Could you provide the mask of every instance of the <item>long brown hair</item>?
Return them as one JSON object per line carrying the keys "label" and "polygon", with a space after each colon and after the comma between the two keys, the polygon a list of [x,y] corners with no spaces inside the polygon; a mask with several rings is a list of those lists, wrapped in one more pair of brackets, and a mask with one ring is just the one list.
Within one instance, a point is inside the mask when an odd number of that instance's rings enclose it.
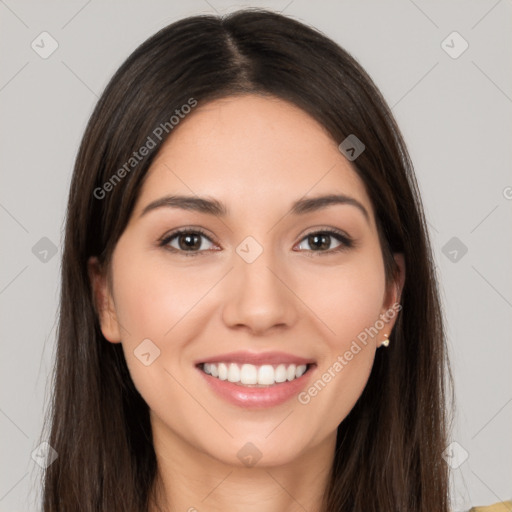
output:
{"label": "long brown hair", "polygon": [[[453,396],[452,377],[448,361],[439,292],[424,213],[410,157],[390,109],[369,76],[351,55],[318,31],[288,17],[260,9],[245,9],[223,17],[205,15],[189,17],[163,28],[135,50],[112,77],[91,116],[76,159],[68,203],[62,269],[60,313],[51,405],[46,420],[47,440],[59,456],[46,470],[43,481],[43,508],[45,512],[148,511],[157,471],[148,407],[131,380],[120,344],[108,343],[101,333],[87,269],[88,258],[94,255],[108,268],[114,247],[127,224],[149,166],[166,138],[172,135],[171,116],[192,98],[200,105],[213,99],[244,93],[271,95],[291,102],[315,117],[338,144],[353,133],[367,148],[353,163],[374,205],[388,284],[397,271],[392,252],[404,253],[407,276],[401,298],[402,309],[390,337],[393,342],[388,349],[378,350],[369,380],[359,400],[338,428],[335,458],[323,507],[323,511],[408,512],[449,512],[448,468],[441,455],[448,441],[448,383]],[[130,160],[138,149],[147,144],[150,136],[155,146],[135,163]],[[161,125],[167,128],[157,138],[154,130]]]}

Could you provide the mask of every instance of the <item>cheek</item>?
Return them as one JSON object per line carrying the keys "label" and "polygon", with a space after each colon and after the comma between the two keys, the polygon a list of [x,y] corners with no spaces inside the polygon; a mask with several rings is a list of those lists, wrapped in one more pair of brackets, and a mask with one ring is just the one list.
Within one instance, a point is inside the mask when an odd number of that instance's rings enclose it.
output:
{"label": "cheek", "polygon": [[360,258],[354,258],[353,264],[342,265],[337,269],[322,269],[316,273],[313,280],[304,275],[301,280],[299,296],[304,297],[304,301],[324,324],[324,331],[331,350],[345,350],[347,345],[361,333],[376,323],[382,310],[385,291],[385,279],[383,261],[376,255],[371,253]]}
{"label": "cheek", "polygon": [[118,258],[116,270],[116,310],[119,320],[130,334],[130,338],[137,339],[149,338],[162,341],[172,336],[171,331],[185,318],[193,316],[195,309],[200,309],[198,302],[201,298],[215,282],[214,278],[183,267],[174,268],[162,258],[152,258],[134,255],[130,258]]}
{"label": "cheek", "polygon": [[322,356],[312,385],[299,398],[299,402],[313,415],[324,418],[321,432],[334,430],[350,412],[366,386],[373,364],[377,340],[376,333],[373,329],[382,310],[385,289],[384,266],[377,253],[367,258],[362,258],[357,264],[344,266],[335,272],[331,269],[327,272],[317,274],[314,282],[303,288],[301,292],[305,302],[314,306],[314,311],[318,315],[317,326],[325,334],[322,340]]}
{"label": "cheek", "polygon": [[[202,324],[198,320],[198,316],[205,313],[200,300],[217,280],[212,276],[199,274],[190,269],[170,265],[162,256],[152,257],[146,253],[128,250],[128,244],[124,245],[118,243],[119,251],[118,257],[114,257],[114,294],[117,318],[122,327],[122,345],[127,365],[135,386],[151,409],[161,411],[170,403],[190,404],[190,397],[177,382],[183,382],[182,372],[190,366],[189,347],[189,340],[193,340],[200,333]],[[153,343],[147,345],[151,360],[154,353],[159,355],[152,363],[146,366],[136,355],[143,352],[139,349],[142,342],[148,339]],[[198,422],[201,418],[201,411],[196,411]],[[187,385],[188,392],[196,392],[191,386]]]}
{"label": "cheek", "polygon": [[[121,326],[123,351],[131,375],[136,387],[150,405],[155,399],[154,407],[161,398],[161,392],[154,391],[165,389],[171,395],[178,389],[177,395],[169,398],[174,399],[179,395],[179,387],[168,384],[174,382],[167,371],[174,375],[180,374],[190,366],[190,348],[204,329],[208,319],[214,314],[215,305],[208,300],[208,293],[219,279],[219,270],[212,267],[199,271],[195,268],[170,263],[164,255],[156,253],[150,254],[135,249],[129,250],[128,244],[118,243],[119,250],[118,257],[114,256],[114,292],[117,318]],[[150,339],[152,344],[145,342],[159,357],[147,368],[137,357],[142,341]]]}

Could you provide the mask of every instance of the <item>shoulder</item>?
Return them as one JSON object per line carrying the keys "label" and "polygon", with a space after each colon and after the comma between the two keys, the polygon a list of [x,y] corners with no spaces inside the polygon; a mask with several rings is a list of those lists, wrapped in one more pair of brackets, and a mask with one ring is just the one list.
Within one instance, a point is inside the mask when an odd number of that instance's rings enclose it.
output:
{"label": "shoulder", "polygon": [[509,501],[498,502],[488,506],[479,506],[473,507],[467,512],[512,512],[512,501],[508,500]]}

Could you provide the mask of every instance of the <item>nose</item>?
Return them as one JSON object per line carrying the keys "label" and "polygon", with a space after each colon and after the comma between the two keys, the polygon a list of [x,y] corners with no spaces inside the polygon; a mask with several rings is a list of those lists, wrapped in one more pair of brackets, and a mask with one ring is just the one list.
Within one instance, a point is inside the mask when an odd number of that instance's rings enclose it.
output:
{"label": "nose", "polygon": [[264,250],[255,261],[249,263],[237,254],[234,254],[234,268],[229,274],[226,284],[226,299],[223,310],[223,320],[228,327],[247,330],[254,334],[262,334],[274,329],[283,329],[291,327],[298,319],[298,300],[288,283],[287,274],[277,260],[272,255],[272,250]]}

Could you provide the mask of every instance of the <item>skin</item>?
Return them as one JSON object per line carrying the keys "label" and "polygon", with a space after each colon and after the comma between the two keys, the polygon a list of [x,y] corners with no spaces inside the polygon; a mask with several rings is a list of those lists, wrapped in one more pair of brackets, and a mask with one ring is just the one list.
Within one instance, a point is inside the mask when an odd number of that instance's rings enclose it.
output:
{"label": "skin", "polygon": [[[92,257],[89,269],[99,307],[102,332],[109,342],[122,344],[131,377],[150,409],[155,449],[159,464],[158,495],[166,510],[193,511],[319,511],[333,459],[337,428],[356,403],[367,382],[378,347],[391,331],[397,315],[380,330],[307,405],[293,398],[281,406],[247,411],[225,401],[208,388],[194,364],[196,360],[239,349],[260,352],[278,350],[317,360],[313,383],[346,352],[360,333],[399,301],[405,275],[403,255],[394,255],[401,270],[396,282],[386,290],[383,258],[377,232],[373,208],[361,179],[322,126],[300,109],[277,98],[243,95],[202,104],[175,128],[153,162],[129,222],[114,251],[109,278]],[[164,207],[140,215],[148,204],[171,193],[215,198],[226,205],[230,213],[224,218],[188,210]],[[337,204],[302,215],[287,215],[293,202],[301,198],[341,192],[360,201],[370,214],[369,222],[355,206]],[[158,239],[179,227],[203,227],[212,241],[202,237],[201,254],[188,258],[182,242],[180,253],[158,246]],[[339,229],[356,241],[356,247],[333,253],[342,243],[330,237],[331,248],[319,249],[306,236],[327,228]],[[264,250],[253,263],[247,263],[235,250],[247,236],[252,236]],[[142,340],[149,338],[160,350],[160,356],[147,367],[133,353]],[[249,441],[261,451],[261,458],[254,467],[247,467],[236,454]],[[179,251],[179,236],[169,243]]]}

